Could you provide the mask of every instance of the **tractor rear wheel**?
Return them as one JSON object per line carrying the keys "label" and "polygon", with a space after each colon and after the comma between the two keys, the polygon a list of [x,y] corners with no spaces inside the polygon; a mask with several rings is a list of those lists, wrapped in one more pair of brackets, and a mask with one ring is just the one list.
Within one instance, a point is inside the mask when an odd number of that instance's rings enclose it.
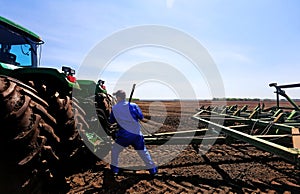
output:
{"label": "tractor rear wheel", "polygon": [[30,193],[42,192],[44,190],[49,191],[49,184],[55,187],[65,184],[65,175],[72,170],[72,158],[78,158],[81,153],[84,146],[79,133],[88,127],[82,115],[83,114],[79,107],[73,106],[73,102],[68,96],[64,97],[57,95],[53,96],[53,104],[49,105],[46,101],[39,97],[34,89],[23,83],[15,79],[5,76],[0,76],[0,121],[1,125],[0,144],[0,152],[1,156],[0,165],[0,193],[17,193],[21,192]]}

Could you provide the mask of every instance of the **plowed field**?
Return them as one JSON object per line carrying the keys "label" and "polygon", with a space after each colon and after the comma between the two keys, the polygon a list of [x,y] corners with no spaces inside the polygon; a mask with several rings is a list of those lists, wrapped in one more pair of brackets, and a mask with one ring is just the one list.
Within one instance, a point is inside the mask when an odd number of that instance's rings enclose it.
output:
{"label": "plowed field", "polygon": [[[300,170],[293,165],[286,162],[277,156],[271,154],[257,149],[251,145],[240,143],[227,145],[225,144],[215,144],[210,148],[208,152],[202,153],[201,150],[205,145],[200,146],[200,152],[198,153],[190,146],[175,156],[173,160],[159,166],[159,176],[155,177],[150,176],[147,171],[141,170],[135,172],[131,171],[125,171],[115,178],[111,175],[108,163],[99,161],[89,169],[65,178],[70,186],[68,193],[300,193]],[[184,123],[185,129],[195,129],[196,122],[189,118],[196,112],[194,103],[187,102],[180,104],[178,101],[154,103],[147,100],[142,102],[136,102],[140,105],[147,121],[143,126],[143,132],[146,133],[176,131],[180,123]],[[237,104],[241,106],[248,103],[250,109],[256,106],[258,102],[228,102],[228,104]],[[161,157],[172,154],[172,148],[161,150]],[[276,102],[266,102],[266,107],[272,106]],[[200,101],[199,105],[208,105],[211,103]],[[151,155],[153,145],[149,145],[148,147]],[[123,154],[134,151],[129,149],[121,153]],[[156,160],[159,158],[152,158]]]}

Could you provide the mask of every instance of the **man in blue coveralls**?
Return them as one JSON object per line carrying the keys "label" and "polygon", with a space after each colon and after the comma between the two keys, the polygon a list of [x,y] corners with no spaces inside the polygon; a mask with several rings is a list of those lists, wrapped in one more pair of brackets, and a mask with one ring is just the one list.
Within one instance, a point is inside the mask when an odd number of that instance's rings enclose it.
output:
{"label": "man in blue coveralls", "polygon": [[110,117],[110,122],[118,124],[119,129],[116,134],[115,142],[112,146],[111,157],[111,166],[110,164],[111,169],[116,176],[119,173],[118,162],[119,155],[122,150],[130,145],[137,151],[139,155],[143,160],[147,168],[151,175],[156,175],[157,171],[157,168],[152,160],[150,155],[145,145],[144,140],[143,134],[141,133],[140,126],[138,120],[142,120],[144,117],[141,110],[137,104],[125,101],[126,95],[125,91],[119,90],[113,94],[117,99],[117,104],[112,107],[112,111]]}

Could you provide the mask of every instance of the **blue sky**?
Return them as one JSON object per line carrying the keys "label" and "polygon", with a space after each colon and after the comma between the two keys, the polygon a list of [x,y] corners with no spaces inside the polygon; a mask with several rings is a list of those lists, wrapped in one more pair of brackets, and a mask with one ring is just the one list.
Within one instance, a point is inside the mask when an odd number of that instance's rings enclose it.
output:
{"label": "blue sky", "polygon": [[[83,0],[60,0],[42,1],[38,0],[20,1],[0,0],[0,11],[1,15],[18,23],[40,35],[45,42],[43,46],[41,65],[59,68],[64,64],[78,69],[91,50],[101,41],[112,34],[123,29],[135,26],[152,24],[172,27],[184,32],[197,39],[208,51],[218,68],[223,81],[226,97],[274,98],[273,89],[267,86],[272,82],[276,82],[280,84],[299,83],[300,52],[300,0],[230,0],[226,1],[216,0],[203,1],[199,0],[137,0],[119,1]],[[102,76],[110,92],[116,88],[114,84],[124,71],[129,68],[131,64],[147,61],[160,61],[172,64],[186,76],[192,84],[197,98],[203,99],[212,97],[204,78],[198,75],[183,58],[167,50],[147,48],[131,50],[117,57]],[[137,89],[135,96],[141,98],[154,98],[158,96],[152,91],[158,88],[160,93],[158,98],[176,98],[176,95],[165,86],[155,83],[150,84],[145,82]],[[296,98],[300,98],[300,89],[287,89],[287,93]]]}

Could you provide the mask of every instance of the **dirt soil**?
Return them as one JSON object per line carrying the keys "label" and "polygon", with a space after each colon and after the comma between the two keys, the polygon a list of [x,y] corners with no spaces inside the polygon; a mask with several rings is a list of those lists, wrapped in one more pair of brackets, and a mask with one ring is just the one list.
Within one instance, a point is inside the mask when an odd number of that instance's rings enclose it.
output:
{"label": "dirt soil", "polygon": [[[134,172],[123,172],[116,178],[111,175],[109,168],[109,164],[103,161],[99,161],[89,169],[67,177],[66,180],[70,187],[67,193],[300,193],[300,170],[294,165],[286,162],[281,158],[272,154],[260,150],[250,145],[239,143],[229,145],[223,144],[214,144],[207,153],[201,154],[201,145],[199,153],[190,145],[172,160],[164,164],[159,166],[159,177],[154,177],[150,176],[147,171],[141,170]],[[163,102],[140,101],[139,104],[148,122],[143,124],[143,132],[147,133],[172,131],[176,131],[180,123],[183,122],[186,129],[194,129],[196,123],[189,118],[196,113],[195,108],[204,105],[208,106],[212,103],[208,101],[200,101],[195,107],[195,103],[187,102],[181,103],[177,101]],[[246,102],[227,102],[228,105],[232,105],[237,104],[241,107],[246,104],[250,105],[249,109],[254,108],[258,102]],[[162,157],[173,152],[165,150],[160,153]],[[275,102],[265,102],[266,108],[275,105]],[[151,145],[148,145],[149,151],[152,154]],[[159,126],[154,129],[153,126]]]}

